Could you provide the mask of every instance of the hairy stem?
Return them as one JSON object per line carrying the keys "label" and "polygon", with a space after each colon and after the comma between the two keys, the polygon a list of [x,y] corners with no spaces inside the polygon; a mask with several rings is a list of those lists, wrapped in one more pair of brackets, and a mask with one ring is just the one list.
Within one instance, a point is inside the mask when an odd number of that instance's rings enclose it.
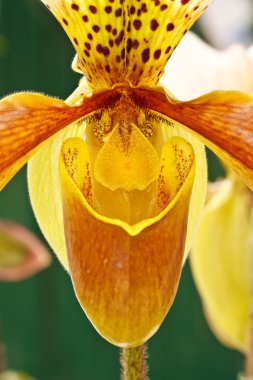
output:
{"label": "hairy stem", "polygon": [[147,356],[147,349],[145,345],[132,348],[123,348],[121,352],[122,380],[148,380],[147,372],[148,370],[146,362]]}

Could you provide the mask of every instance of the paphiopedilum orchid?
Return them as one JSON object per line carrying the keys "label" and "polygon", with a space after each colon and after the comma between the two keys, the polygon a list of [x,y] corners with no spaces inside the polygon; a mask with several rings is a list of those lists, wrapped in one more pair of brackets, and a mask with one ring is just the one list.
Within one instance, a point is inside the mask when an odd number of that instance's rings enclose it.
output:
{"label": "paphiopedilum orchid", "polygon": [[237,92],[215,92],[189,102],[179,102],[158,84],[166,63],[183,36],[212,0],[139,1],[117,0],[100,1],[72,0],[42,0],[63,26],[77,52],[73,67],[85,76],[76,92],[65,102],[34,93],[14,94],[3,99],[0,104],[0,183],[2,188],[30,157],[28,176],[31,201],[41,229],[71,276],[78,299],[90,320],[103,337],[116,345],[128,347],[141,344],[154,334],[165,317],[174,299],[184,259],[189,249],[204,201],[207,181],[203,142],[236,170],[249,185],[253,186],[253,97]]}

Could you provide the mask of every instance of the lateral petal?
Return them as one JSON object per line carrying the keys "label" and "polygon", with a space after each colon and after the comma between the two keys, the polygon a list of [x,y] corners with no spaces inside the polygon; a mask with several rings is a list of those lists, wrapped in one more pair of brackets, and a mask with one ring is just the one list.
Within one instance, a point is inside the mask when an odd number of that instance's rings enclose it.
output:
{"label": "lateral petal", "polygon": [[216,91],[189,102],[179,102],[165,94],[164,90],[160,87],[160,91],[142,88],[132,90],[134,101],[142,107],[146,107],[182,124],[183,126],[194,134],[229,166],[239,174],[249,187],[253,188],[253,96],[234,91]]}
{"label": "lateral petal", "polygon": [[[104,104],[105,108],[109,100],[107,97],[107,92],[103,93],[102,92],[95,95],[91,98],[84,99],[81,105],[74,107],[69,106],[63,101],[38,94],[32,93],[19,93],[8,96],[0,101],[0,191],[16,173],[38,149],[41,143],[48,139],[58,131],[70,124],[74,121],[83,117],[100,108]],[[110,102],[113,101],[110,97]]]}

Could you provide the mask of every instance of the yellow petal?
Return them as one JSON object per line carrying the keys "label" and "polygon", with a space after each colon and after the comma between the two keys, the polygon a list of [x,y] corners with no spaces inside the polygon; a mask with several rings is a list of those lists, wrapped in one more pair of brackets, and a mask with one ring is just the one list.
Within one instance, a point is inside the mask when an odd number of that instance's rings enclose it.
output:
{"label": "yellow petal", "polygon": [[170,128],[166,125],[163,126],[163,131],[167,139],[173,136],[178,136],[182,137],[189,142],[192,147],[194,151],[196,168],[195,175],[194,183],[192,193],[190,201],[189,214],[187,228],[187,233],[185,247],[184,258],[186,258],[192,245],[193,240],[197,231],[200,219],[204,205],[206,197],[207,181],[207,164],[205,152],[203,144],[191,134],[185,131],[178,123],[174,123],[172,128]]}
{"label": "yellow petal", "polygon": [[158,89],[152,90],[145,88],[133,89],[131,97],[133,102],[141,107],[145,107],[180,123],[195,135],[221,158],[227,165],[235,170],[247,184],[249,187],[253,188],[253,157],[252,153],[253,147],[253,96],[234,91],[217,91],[188,102],[180,102],[168,97],[161,88],[159,92]]}
{"label": "yellow petal", "polygon": [[163,72],[164,67],[168,59],[186,32],[213,0],[177,0],[173,1],[167,0],[162,2],[150,0],[140,3],[127,0],[123,2],[119,0],[111,1],[107,0],[87,2],[83,0],[42,0],[54,14],[65,30],[74,46],[79,56],[76,66],[79,72],[81,69],[93,88],[106,87],[119,83],[128,82],[135,86],[140,84],[152,86],[156,84]]}
{"label": "yellow petal", "polygon": [[172,137],[167,140],[164,145],[161,156],[161,161],[160,165],[161,167],[158,182],[158,206],[163,210],[171,202],[178,192],[184,183],[195,159],[194,152],[190,144],[186,144],[185,140],[179,137]]}
{"label": "yellow petal", "polygon": [[[138,229],[119,220],[110,219],[98,213],[89,205],[82,192],[82,188],[77,187],[82,181],[76,181],[73,170],[85,167],[87,158],[85,144],[82,140],[70,139],[63,145],[60,168],[62,187],[64,222],[70,272],[77,296],[87,315],[101,335],[114,344],[121,346],[132,346],[140,344],[147,340],[159,328],[173,301],[178,284],[183,260],[189,202],[195,174],[195,160],[192,148],[181,138],[173,138],[168,140],[162,160],[168,160],[168,165],[165,165],[162,176],[168,188],[167,176],[177,183],[177,191],[163,212],[158,216],[148,221]],[[172,168],[178,172],[176,178],[168,174]],[[181,159],[183,163],[181,167],[178,163]],[[84,181],[87,173],[83,171]]]}
{"label": "yellow petal", "polygon": [[62,205],[61,196],[60,197],[61,191],[59,179],[58,160],[63,141],[73,136],[82,138],[85,133],[85,123],[79,124],[81,125],[75,124],[58,133],[49,141],[29,160],[28,167],[28,180],[30,199],[39,225],[44,235],[52,248],[59,258],[64,267],[67,267],[67,263],[66,248],[63,227]]}
{"label": "yellow petal", "polygon": [[252,248],[250,244],[252,227],[250,223],[251,193],[239,180],[233,178],[222,182],[219,190],[215,192],[207,204],[201,222],[200,227],[191,252],[191,264],[195,280],[203,302],[210,325],[219,339],[225,344],[245,352],[248,347],[248,334],[250,323],[250,305],[251,301],[250,290],[250,273]]}

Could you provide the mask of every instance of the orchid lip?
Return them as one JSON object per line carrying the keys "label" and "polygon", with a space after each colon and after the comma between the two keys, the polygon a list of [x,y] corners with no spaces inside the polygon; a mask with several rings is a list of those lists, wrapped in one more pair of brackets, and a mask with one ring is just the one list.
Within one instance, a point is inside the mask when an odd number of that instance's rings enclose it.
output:
{"label": "orchid lip", "polygon": [[[173,208],[180,198],[182,193],[183,189],[181,188],[173,199],[164,210],[161,211],[157,216],[144,220],[141,221],[133,225],[129,225],[129,224],[119,219],[117,219],[109,218],[100,214],[95,211],[94,210],[84,198],[85,206],[88,212],[93,215],[99,220],[107,224],[109,224],[121,227],[126,232],[131,236],[136,236],[141,233],[144,229],[156,223],[167,215],[169,211],[173,209]],[[190,178],[187,178],[184,185],[188,183],[189,179]]]}
{"label": "orchid lip", "polygon": [[[152,188],[152,199],[157,201],[154,211],[168,205],[164,210],[168,214],[160,213],[160,220],[153,218],[145,222],[154,223],[137,235],[135,231],[125,230],[132,227],[118,220],[103,217],[94,210],[101,199],[106,200],[104,193],[99,199],[99,189],[92,176],[92,159],[89,153],[87,142],[75,137],[67,139],[62,146],[60,158],[60,175],[65,236],[67,249],[68,266],[77,297],[89,319],[104,338],[115,345],[129,347],[143,343],[157,330],[173,302],[181,272],[185,245],[189,208],[195,175],[195,155],[193,145],[180,136],[173,136],[165,141],[160,158],[161,169],[157,179],[157,190]],[[130,157],[133,152],[130,145],[128,153]],[[114,198],[116,192],[110,190]],[[150,144],[145,139],[143,143]],[[89,207],[89,201],[94,207]],[[138,225],[132,226],[137,229]]]}

